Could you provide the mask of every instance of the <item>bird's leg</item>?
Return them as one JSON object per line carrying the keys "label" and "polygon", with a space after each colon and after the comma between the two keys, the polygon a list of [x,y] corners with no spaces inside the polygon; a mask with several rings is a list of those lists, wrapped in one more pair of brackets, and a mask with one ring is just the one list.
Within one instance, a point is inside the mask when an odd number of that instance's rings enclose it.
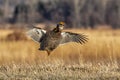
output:
{"label": "bird's leg", "polygon": [[50,55],[51,51],[48,49],[46,49],[48,56]]}
{"label": "bird's leg", "polygon": [[50,51],[47,51],[48,57],[50,55]]}
{"label": "bird's leg", "polygon": [[38,50],[41,50],[39,47]]}

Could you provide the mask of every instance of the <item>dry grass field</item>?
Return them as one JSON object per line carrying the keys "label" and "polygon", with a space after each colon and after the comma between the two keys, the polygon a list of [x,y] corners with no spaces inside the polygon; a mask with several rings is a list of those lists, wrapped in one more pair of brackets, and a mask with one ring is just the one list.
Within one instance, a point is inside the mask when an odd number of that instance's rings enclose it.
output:
{"label": "dry grass field", "polygon": [[[87,35],[88,35],[89,40],[86,44],[82,45],[70,43],[62,46],[60,46],[52,52],[50,56],[47,56],[47,53],[44,51],[40,51],[38,50],[39,46],[40,45],[28,38],[27,40],[22,37],[17,40],[13,37],[12,36],[13,40],[11,38],[9,39],[8,35],[15,31],[12,30],[2,30],[1,28],[0,33],[0,80],[9,80],[7,79],[14,80],[79,80],[119,80],[120,78],[120,62],[119,64],[120,58],[120,30],[103,29],[95,30],[81,30],[76,29],[64,30],[79,33],[83,33]],[[21,31],[22,35],[24,35],[25,31]]]}

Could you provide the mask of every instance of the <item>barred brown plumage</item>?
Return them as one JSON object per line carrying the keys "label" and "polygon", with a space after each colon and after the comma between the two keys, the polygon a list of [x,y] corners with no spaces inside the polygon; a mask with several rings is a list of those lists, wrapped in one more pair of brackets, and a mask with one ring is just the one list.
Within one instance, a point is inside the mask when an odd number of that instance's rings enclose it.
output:
{"label": "barred brown plumage", "polygon": [[62,44],[64,44],[70,42],[74,42],[82,44],[88,41],[88,39],[86,35],[80,34],[69,32],[62,32],[62,31],[64,27],[64,22],[59,22],[56,27],[55,29],[54,27],[54,29],[50,31],[46,31],[40,28],[38,28],[34,27],[33,29],[28,31],[27,34],[34,40],[40,43],[40,46],[39,50],[43,50],[47,51],[48,55],[50,55],[51,51],[52,51],[58,46]]}

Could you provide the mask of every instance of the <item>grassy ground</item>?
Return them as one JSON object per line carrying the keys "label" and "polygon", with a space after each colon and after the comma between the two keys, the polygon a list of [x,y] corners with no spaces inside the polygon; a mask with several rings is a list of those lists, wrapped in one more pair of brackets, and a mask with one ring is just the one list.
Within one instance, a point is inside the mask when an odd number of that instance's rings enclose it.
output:
{"label": "grassy ground", "polygon": [[67,80],[76,80],[80,79],[85,80],[94,80],[92,79],[99,80],[119,80],[120,78],[120,68],[119,64],[120,56],[120,30],[79,30],[74,29],[70,30],[64,30],[66,31],[70,31],[78,33],[83,33],[87,35],[88,35],[89,40],[86,44],[82,45],[71,43],[67,44],[63,46],[60,46],[52,52],[50,56],[47,56],[47,53],[44,51],[38,51],[39,45],[31,40],[26,40],[12,41],[6,40],[7,35],[13,32],[12,30],[0,30],[1,34],[0,35],[0,62],[0,79],[12,79],[10,80],[17,79],[25,80],[44,79],[48,79],[55,80],[57,79],[62,80],[60,79]]}
{"label": "grassy ground", "polygon": [[55,63],[52,64],[49,63],[45,64],[31,64],[33,65],[27,64],[18,64],[20,65],[12,64],[13,65],[9,64],[0,66],[0,78],[1,80],[4,79],[9,80],[7,79],[14,80],[19,80],[17,79],[22,80],[119,80],[120,78],[120,68],[118,68],[118,65],[114,64],[100,64],[100,63],[96,65],[96,66],[89,63],[85,64],[78,64],[70,65]]}

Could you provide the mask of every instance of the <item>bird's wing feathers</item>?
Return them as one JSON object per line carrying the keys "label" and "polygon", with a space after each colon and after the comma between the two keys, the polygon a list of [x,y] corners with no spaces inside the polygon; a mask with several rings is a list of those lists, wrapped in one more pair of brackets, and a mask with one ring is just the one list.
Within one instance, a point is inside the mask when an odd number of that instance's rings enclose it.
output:
{"label": "bird's wing feathers", "polygon": [[86,35],[74,33],[68,32],[62,32],[61,35],[62,35],[62,39],[60,43],[61,44],[67,43],[70,42],[76,42],[82,44],[86,42],[87,42],[88,39]]}
{"label": "bird's wing feathers", "polygon": [[27,35],[31,37],[34,41],[39,42],[40,42],[40,40],[46,33],[46,31],[42,29],[34,27],[34,28],[28,31],[27,30]]}

